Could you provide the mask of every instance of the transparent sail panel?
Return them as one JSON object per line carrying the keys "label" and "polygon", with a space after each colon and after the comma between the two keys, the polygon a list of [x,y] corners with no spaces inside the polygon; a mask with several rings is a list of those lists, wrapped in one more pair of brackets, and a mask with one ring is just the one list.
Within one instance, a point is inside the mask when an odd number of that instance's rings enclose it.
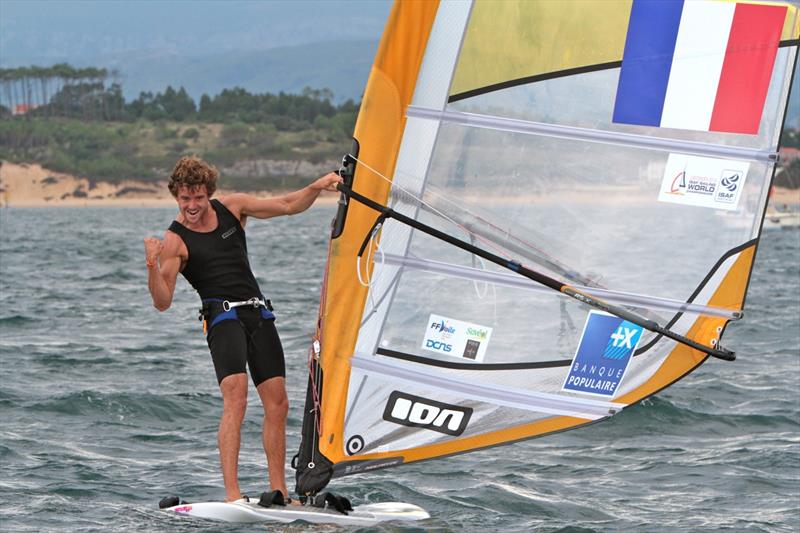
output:
{"label": "transparent sail panel", "polygon": [[[722,257],[751,239],[764,198],[772,165],[748,161],[748,173],[738,193],[736,210],[668,202],[660,199],[662,186],[669,177],[670,153],[587,142],[580,142],[449,124],[442,124],[422,200],[428,208],[420,210],[420,220],[467,240],[479,240],[508,258],[541,269],[559,280],[651,296],[686,301]],[[409,252],[417,257],[446,261],[456,253],[446,244],[413,239]],[[467,257],[460,264],[473,264],[475,260]]]}

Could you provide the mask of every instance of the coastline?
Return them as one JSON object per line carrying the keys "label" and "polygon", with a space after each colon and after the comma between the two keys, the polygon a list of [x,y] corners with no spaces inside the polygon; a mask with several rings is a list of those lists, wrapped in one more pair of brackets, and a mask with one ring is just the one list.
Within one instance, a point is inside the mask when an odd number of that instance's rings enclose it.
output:
{"label": "coastline", "polygon": [[[141,182],[128,180],[115,184],[100,182],[92,185],[89,180],[68,174],[51,171],[37,164],[18,164],[2,161],[0,165],[0,207],[24,207],[31,208],[54,207],[175,207],[175,200],[168,191],[166,180],[158,182]],[[338,200],[338,193],[322,192],[316,203],[333,204]],[[285,191],[253,191],[256,196],[267,197],[279,195]],[[221,196],[235,192],[219,188],[215,195]]]}
{"label": "coastline", "polygon": [[[37,164],[18,164],[2,161],[0,165],[0,207],[28,207],[32,208],[57,207],[175,207],[175,200],[168,191],[167,181],[153,182],[124,181],[117,184],[102,182],[91,185],[88,179],[51,171]],[[789,189],[774,187],[771,196],[771,205],[797,209],[800,205],[800,189]],[[335,204],[340,196],[336,193],[323,192],[317,200],[318,204]],[[574,200],[582,197],[587,201],[597,200],[595,191],[573,191],[569,196]],[[286,191],[253,191],[254,195],[264,197],[278,196]],[[534,203],[542,199],[518,197],[512,201]],[[215,195],[222,196],[236,191],[219,189]],[[633,196],[628,201],[637,201]],[[511,199],[503,198],[506,203]]]}

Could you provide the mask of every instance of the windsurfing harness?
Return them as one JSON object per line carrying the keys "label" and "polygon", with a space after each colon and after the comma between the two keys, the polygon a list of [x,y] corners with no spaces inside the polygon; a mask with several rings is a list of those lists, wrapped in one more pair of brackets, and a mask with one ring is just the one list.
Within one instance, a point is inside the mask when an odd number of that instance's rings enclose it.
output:
{"label": "windsurfing harness", "polygon": [[273,308],[271,300],[262,298],[253,297],[245,301],[232,302],[228,300],[214,299],[215,298],[202,300],[202,306],[199,312],[198,319],[203,322],[203,328],[206,333],[217,324],[224,320],[238,320],[236,308],[243,307],[247,308],[260,309],[261,317],[267,320],[274,319]]}

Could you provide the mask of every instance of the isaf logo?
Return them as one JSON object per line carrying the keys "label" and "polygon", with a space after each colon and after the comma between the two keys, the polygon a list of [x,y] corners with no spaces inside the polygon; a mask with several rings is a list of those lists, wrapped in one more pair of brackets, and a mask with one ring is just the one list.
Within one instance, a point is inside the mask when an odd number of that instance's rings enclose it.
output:
{"label": "isaf logo", "polygon": [[740,174],[734,172],[727,175],[723,175],[721,182],[722,186],[726,188],[728,191],[733,192],[738,188],[738,182],[740,178]]}
{"label": "isaf logo", "polygon": [[449,435],[456,436],[461,435],[466,428],[473,411],[471,408],[453,405],[396,391],[392,391],[384,410],[383,416],[384,420],[406,426],[423,428]]}
{"label": "isaf logo", "polygon": [[739,183],[742,177],[740,172],[733,170],[724,170],[720,179],[720,188],[717,193],[716,200],[720,202],[730,203],[734,203],[737,197],[739,187]]}

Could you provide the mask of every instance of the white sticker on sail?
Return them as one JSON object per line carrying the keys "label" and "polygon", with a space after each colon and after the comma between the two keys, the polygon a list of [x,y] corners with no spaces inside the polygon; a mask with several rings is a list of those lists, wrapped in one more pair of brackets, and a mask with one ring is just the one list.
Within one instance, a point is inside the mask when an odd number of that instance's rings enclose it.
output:
{"label": "white sticker on sail", "polygon": [[483,361],[492,332],[492,328],[461,321],[431,313],[426,329],[422,345],[423,349],[455,357],[477,362]]}
{"label": "white sticker on sail", "polygon": [[749,162],[714,158],[674,154],[669,155],[659,194],[658,201],[727,210],[736,210],[749,168]]}

